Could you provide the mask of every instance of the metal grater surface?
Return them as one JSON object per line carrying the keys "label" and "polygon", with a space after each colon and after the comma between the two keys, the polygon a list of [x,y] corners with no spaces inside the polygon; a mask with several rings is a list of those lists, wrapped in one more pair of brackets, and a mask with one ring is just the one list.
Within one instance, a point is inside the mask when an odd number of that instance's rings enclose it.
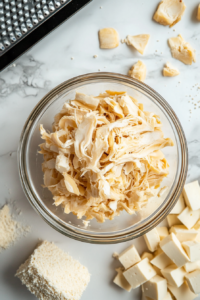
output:
{"label": "metal grater surface", "polygon": [[0,0],[0,56],[11,48],[15,44],[22,39],[47,19],[64,6],[73,0],[4,0],[2,1]]}

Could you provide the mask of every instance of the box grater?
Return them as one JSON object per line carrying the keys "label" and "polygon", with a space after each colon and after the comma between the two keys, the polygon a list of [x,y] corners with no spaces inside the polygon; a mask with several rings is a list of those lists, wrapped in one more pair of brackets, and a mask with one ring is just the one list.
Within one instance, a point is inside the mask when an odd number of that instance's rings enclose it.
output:
{"label": "box grater", "polygon": [[92,0],[0,0],[0,71],[4,68],[41,39],[51,31],[76,12],[81,8]]}

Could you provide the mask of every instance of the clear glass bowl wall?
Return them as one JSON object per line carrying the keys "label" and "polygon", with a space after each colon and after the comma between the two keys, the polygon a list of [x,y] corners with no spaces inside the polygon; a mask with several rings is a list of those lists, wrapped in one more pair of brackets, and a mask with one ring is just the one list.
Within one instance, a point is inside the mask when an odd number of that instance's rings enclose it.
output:
{"label": "clear glass bowl wall", "polygon": [[[18,159],[19,173],[23,189],[28,199],[37,212],[44,218],[46,222],[64,235],[86,242],[95,243],[112,243],[123,242],[137,237],[142,235],[156,226],[166,217],[175,204],[182,190],[187,174],[187,146],[186,141],[182,127],[174,112],[167,102],[157,93],[145,84],[122,75],[113,73],[93,73],[73,78],[61,84],[48,93],[38,104],[31,113],[23,129],[18,151]],[[168,190],[162,197],[152,200],[147,207],[138,212],[133,215],[129,215],[124,211],[112,221],[108,220],[104,223],[98,223],[94,218],[86,229],[82,221],[72,214],[64,214],[63,209],[53,205],[52,193],[42,187],[43,181],[43,175],[41,167],[43,156],[37,153],[39,149],[38,145],[42,143],[39,131],[39,125],[43,124],[45,129],[52,130],[52,124],[55,114],[59,112],[66,101],[73,99],[77,90],[87,94],[97,95],[108,89],[118,91],[125,91],[140,102],[144,104],[144,110],[150,111],[160,116],[163,126],[162,127],[165,137],[170,137],[174,143],[174,147],[168,147],[163,151],[170,165],[169,172],[169,176],[164,179],[162,186],[168,186]]]}

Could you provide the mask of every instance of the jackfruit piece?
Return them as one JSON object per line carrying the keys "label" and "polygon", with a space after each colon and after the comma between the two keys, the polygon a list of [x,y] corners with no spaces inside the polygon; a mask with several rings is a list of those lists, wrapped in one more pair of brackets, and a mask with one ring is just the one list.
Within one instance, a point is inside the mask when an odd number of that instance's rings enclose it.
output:
{"label": "jackfruit piece", "polygon": [[104,28],[100,30],[99,29],[99,34],[100,48],[103,49],[110,49],[115,48],[119,46],[119,38],[118,34],[116,30],[112,28]]}
{"label": "jackfruit piece", "polygon": [[142,54],[143,54],[149,40],[150,36],[149,34],[142,34],[134,36],[128,35],[127,38],[122,41],[122,42],[132,46],[138,51]]}
{"label": "jackfruit piece", "polygon": [[177,68],[176,68],[170,63],[168,61],[163,69],[163,76],[168,77],[172,77],[176,76],[180,74]]}
{"label": "jackfruit piece", "polygon": [[182,0],[164,0],[160,2],[156,11],[153,17],[154,20],[162,25],[163,25],[167,26],[168,24],[171,28],[173,26],[180,21],[182,16],[184,12],[186,7]]}
{"label": "jackfruit piece", "polygon": [[141,61],[140,60],[132,66],[128,73],[129,76],[133,78],[135,78],[141,81],[144,81],[146,77],[146,68],[145,64]]}
{"label": "jackfruit piece", "polygon": [[197,20],[199,20],[200,22],[200,5],[199,3],[197,10]]}
{"label": "jackfruit piece", "polygon": [[181,35],[179,33],[178,37],[174,37],[169,39],[168,41],[171,51],[172,57],[179,60],[187,65],[191,65],[193,63],[191,62],[196,62],[195,53],[195,51],[189,43],[185,41]]}

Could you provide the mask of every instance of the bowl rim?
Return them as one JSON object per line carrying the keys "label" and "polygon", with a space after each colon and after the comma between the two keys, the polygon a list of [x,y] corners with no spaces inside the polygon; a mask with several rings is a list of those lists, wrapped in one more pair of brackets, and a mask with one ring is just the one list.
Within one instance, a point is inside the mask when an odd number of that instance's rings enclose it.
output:
{"label": "bowl rim", "polygon": [[[186,138],[181,124],[174,111],[166,100],[162,96],[149,86],[142,82],[122,74],[107,72],[99,72],[97,73],[89,73],[74,77],[58,85],[47,93],[37,104],[33,109],[26,121],[21,134],[18,147],[18,170],[22,188],[29,202],[36,211],[48,224],[59,232],[69,237],[79,241],[97,244],[107,244],[118,243],[128,241],[143,235],[158,225],[169,213],[175,205],[181,193],[187,177],[188,161],[188,151]],[[80,232],[80,230],[72,226],[68,228],[65,227],[48,213],[35,197],[28,180],[27,174],[25,154],[26,152],[27,139],[28,139],[30,130],[34,124],[34,120],[37,118],[38,112],[41,112],[47,105],[56,100],[55,97],[67,88],[71,88],[77,84],[86,84],[93,81],[95,82],[101,80],[113,80],[119,83],[136,87],[142,90],[155,99],[155,102],[158,102],[172,122],[176,130],[179,140],[181,148],[181,169],[177,184],[172,195],[168,198],[167,206],[162,209],[157,216],[148,222],[143,227],[136,230],[121,234],[111,234],[110,236],[91,234],[88,235],[85,231]]]}

